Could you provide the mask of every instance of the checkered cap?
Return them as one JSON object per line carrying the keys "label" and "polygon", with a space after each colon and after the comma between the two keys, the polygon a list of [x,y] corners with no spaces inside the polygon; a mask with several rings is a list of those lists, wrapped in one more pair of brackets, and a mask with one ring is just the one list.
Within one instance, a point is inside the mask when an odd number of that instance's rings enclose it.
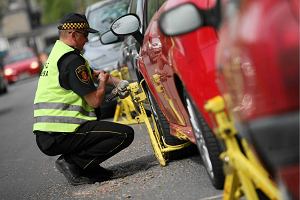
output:
{"label": "checkered cap", "polygon": [[89,27],[89,24],[87,20],[85,15],[77,14],[79,13],[70,13],[66,15],[61,19],[59,26],[58,24],[58,29],[60,30],[64,30],[75,29],[84,30],[91,33],[97,33],[98,31]]}

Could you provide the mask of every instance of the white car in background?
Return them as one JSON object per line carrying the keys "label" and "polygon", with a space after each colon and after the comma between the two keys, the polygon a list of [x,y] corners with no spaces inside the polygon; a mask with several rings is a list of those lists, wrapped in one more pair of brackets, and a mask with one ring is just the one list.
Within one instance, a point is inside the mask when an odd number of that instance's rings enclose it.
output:
{"label": "white car in background", "polygon": [[84,48],[84,57],[88,60],[90,64],[93,69],[101,69],[106,71],[110,71],[117,68],[118,62],[121,55],[121,47],[122,41],[113,44],[107,45],[102,45],[99,39],[99,35],[109,30],[112,22],[119,17],[127,13],[128,11],[130,0],[104,0],[91,5],[87,8],[85,14],[89,23],[90,27],[94,28],[100,32],[100,34],[92,34],[90,33],[88,38],[89,40],[86,44]]}
{"label": "white car in background", "polygon": [[[90,27],[91,27],[99,31],[99,33],[95,34],[90,33],[88,37],[89,41],[85,44],[84,49],[84,56],[89,62],[92,69],[103,70],[108,72],[114,69],[118,69],[118,62],[120,58],[121,54],[121,47],[122,41],[113,44],[107,45],[103,45],[100,41],[100,35],[105,32],[110,30],[110,26],[113,21],[119,17],[127,13],[128,11],[130,0],[104,0],[93,4],[87,7],[85,14],[89,23]],[[117,102],[116,100],[111,100],[113,101],[103,103],[100,110],[101,114],[101,118],[109,118],[114,116],[114,113]],[[106,87],[106,95],[109,95],[114,87]]]}

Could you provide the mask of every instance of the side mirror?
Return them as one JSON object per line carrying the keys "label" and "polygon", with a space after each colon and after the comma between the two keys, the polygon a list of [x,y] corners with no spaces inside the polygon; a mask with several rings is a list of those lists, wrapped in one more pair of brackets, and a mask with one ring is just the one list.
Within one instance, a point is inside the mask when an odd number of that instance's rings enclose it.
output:
{"label": "side mirror", "polygon": [[163,33],[168,36],[174,36],[190,32],[196,29],[202,25],[203,23],[203,19],[201,15],[199,14],[198,9],[194,4],[188,3],[187,3],[171,9],[162,14],[159,20],[159,26]]}
{"label": "side mirror", "polygon": [[133,34],[136,32],[138,32],[141,25],[141,23],[138,17],[134,14],[127,14],[118,18],[113,22],[111,26],[111,30],[114,34],[119,35],[124,35],[122,36]]}
{"label": "side mirror", "polygon": [[121,36],[132,35],[141,45],[143,42],[143,37],[144,37],[140,31],[139,31],[141,24],[139,17],[137,15],[129,13],[118,18],[113,22],[110,29],[115,35]]}
{"label": "side mirror", "polygon": [[200,27],[207,26],[211,26],[217,28],[220,22],[220,14],[219,9],[220,0],[217,0],[216,4],[214,8],[208,10],[204,10],[200,9],[192,3],[185,3],[171,9],[162,14],[159,20],[159,26],[161,30],[165,35],[170,36],[175,36],[180,35],[191,32],[195,30]]}
{"label": "side mirror", "polygon": [[112,33],[113,32],[109,30],[101,34],[100,38],[100,42],[105,45],[119,42],[123,41],[123,37],[119,37],[116,35]]}

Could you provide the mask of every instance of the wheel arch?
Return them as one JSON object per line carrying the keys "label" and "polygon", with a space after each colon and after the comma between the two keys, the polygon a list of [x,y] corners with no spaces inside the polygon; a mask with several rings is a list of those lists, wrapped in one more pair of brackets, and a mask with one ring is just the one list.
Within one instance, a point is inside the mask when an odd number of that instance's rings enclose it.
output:
{"label": "wheel arch", "polygon": [[183,83],[180,78],[177,74],[174,74],[174,80],[176,88],[178,92],[178,96],[179,95],[181,101],[186,108],[186,104],[184,98],[184,89],[185,91]]}

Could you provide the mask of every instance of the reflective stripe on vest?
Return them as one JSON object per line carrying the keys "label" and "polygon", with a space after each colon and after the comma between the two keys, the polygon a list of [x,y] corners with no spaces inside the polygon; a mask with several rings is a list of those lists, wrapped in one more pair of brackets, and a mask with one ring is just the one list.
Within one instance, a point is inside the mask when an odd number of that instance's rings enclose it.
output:
{"label": "reflective stripe on vest", "polygon": [[34,123],[46,122],[47,123],[59,123],[76,124],[81,124],[89,120],[80,119],[72,117],[58,116],[41,116],[39,117],[34,117]]}
{"label": "reflective stripe on vest", "polygon": [[38,103],[34,104],[34,110],[45,109],[65,110],[70,111],[77,111],[86,116],[91,117],[96,117],[96,114],[93,112],[89,112],[85,110],[80,106],[75,105],[71,105],[63,103],[51,103],[48,102],[44,103]]}

